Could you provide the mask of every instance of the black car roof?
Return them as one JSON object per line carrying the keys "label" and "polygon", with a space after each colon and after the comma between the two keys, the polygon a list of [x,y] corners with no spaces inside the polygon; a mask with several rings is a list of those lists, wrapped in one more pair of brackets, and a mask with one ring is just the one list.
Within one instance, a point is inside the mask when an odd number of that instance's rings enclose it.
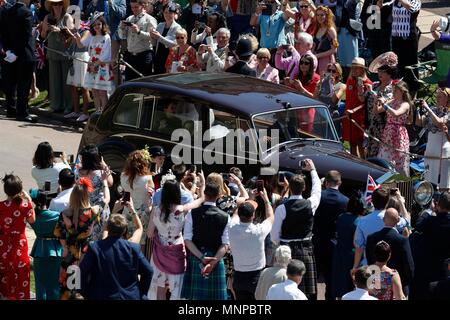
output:
{"label": "black car roof", "polygon": [[308,98],[297,93],[291,88],[281,85],[251,77],[228,73],[218,73],[197,72],[193,73],[164,74],[136,79],[126,83],[123,87],[144,87],[163,91],[208,101],[218,105],[226,106],[230,112],[235,113],[251,115],[264,112],[283,109],[282,102],[288,102],[293,107],[317,105],[324,105],[321,102]]}

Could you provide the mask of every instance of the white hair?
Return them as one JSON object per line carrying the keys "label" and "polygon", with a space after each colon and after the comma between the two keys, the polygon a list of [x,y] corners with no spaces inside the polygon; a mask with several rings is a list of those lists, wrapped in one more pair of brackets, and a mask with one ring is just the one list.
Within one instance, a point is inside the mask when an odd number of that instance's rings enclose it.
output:
{"label": "white hair", "polygon": [[286,268],[290,261],[292,257],[291,256],[291,250],[289,246],[285,245],[280,245],[276,250],[274,254],[274,265],[276,265],[281,267]]}
{"label": "white hair", "polygon": [[229,39],[231,37],[231,33],[229,29],[227,28],[221,27],[223,28],[218,29],[217,34],[222,33],[226,34]]}
{"label": "white hair", "polygon": [[312,48],[313,44],[313,37],[309,33],[303,32],[298,32],[296,38],[296,42],[299,42],[301,40],[307,44]]}

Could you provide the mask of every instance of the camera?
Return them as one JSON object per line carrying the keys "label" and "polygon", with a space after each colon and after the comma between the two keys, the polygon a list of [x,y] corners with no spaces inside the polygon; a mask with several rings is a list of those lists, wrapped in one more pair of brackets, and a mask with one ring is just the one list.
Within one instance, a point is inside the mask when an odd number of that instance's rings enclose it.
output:
{"label": "camera", "polygon": [[125,26],[132,26],[132,23],[124,20],[125,21],[122,21]]}
{"label": "camera", "polygon": [[56,18],[52,17],[49,16],[47,19],[47,23],[50,25],[56,26],[57,22]]}
{"label": "camera", "polygon": [[51,186],[51,182],[49,181],[45,181],[44,187],[44,191],[46,192],[50,192]]}
{"label": "camera", "polygon": [[301,160],[300,162],[300,166],[301,168],[305,168],[306,166],[306,161],[305,160]]}
{"label": "camera", "polygon": [[60,158],[62,156],[63,152],[59,151],[55,151],[54,150],[53,155],[55,158]]}
{"label": "camera", "polygon": [[123,203],[129,202],[130,200],[130,192],[124,192],[123,195],[121,202],[122,200],[122,204]]}

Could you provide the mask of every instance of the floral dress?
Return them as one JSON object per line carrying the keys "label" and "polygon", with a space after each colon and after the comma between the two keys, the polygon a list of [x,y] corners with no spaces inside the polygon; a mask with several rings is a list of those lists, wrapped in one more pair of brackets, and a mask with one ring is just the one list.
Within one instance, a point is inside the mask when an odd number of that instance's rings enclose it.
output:
{"label": "floral dress", "polygon": [[171,48],[167,59],[165,65],[166,70],[170,73],[177,73],[176,67],[180,66],[189,67],[197,67],[196,51],[193,47],[189,46],[183,53],[180,53],[180,46],[175,47]]}
{"label": "floral dress", "polygon": [[[87,251],[89,242],[92,241],[92,226],[97,223],[99,218],[97,206],[92,208],[88,208],[80,209],[80,214],[78,218],[78,225],[76,228],[73,219],[73,213],[71,209],[64,210],[59,218],[58,222],[55,227],[54,235],[59,238],[66,241],[66,245],[68,250],[67,256],[63,258],[61,266],[60,280],[61,288],[61,300],[66,300],[77,290],[68,288],[67,277],[68,277],[67,270],[70,265],[79,265],[82,257]],[[69,224],[64,221],[65,216],[66,220],[70,220]]]}
{"label": "floral dress", "polygon": [[[373,109],[376,103],[378,98],[383,98],[386,100],[391,100],[393,96],[393,90],[392,83],[388,85],[383,89],[380,88],[381,83],[376,81],[373,85],[373,90],[375,94],[369,94],[367,99],[367,103],[368,131],[369,135],[373,136],[379,139],[382,139],[382,135],[386,121],[386,117],[385,113],[378,113]],[[375,140],[369,138],[367,146],[367,157],[376,157],[378,154],[380,148],[379,143]]]}
{"label": "floral dress", "polygon": [[394,272],[392,273],[385,271],[380,272],[379,277],[376,277],[374,281],[375,281],[375,288],[369,290],[369,294],[374,297],[375,297],[379,300],[393,300],[394,297],[393,292],[393,277],[396,272],[395,270],[391,270]]}
{"label": "floral dress", "polygon": [[[383,131],[383,140],[386,144],[382,145],[379,152],[378,157],[384,159],[393,163],[397,171],[409,177],[409,163],[410,161],[409,156],[404,152],[409,152],[409,137],[408,132],[405,126],[408,119],[408,114],[407,112],[397,117],[387,112],[387,119],[385,127]],[[390,107],[396,110],[400,108],[402,102],[395,101],[392,102]]]}
{"label": "floral dress", "polygon": [[30,299],[30,260],[28,254],[28,245],[25,231],[27,219],[34,214],[32,204],[27,201],[23,201],[20,205],[12,201],[8,200],[0,203],[0,298],[4,298],[12,300],[26,300]]}
{"label": "floral dress", "polygon": [[[114,89],[113,76],[113,70],[111,64],[107,63],[103,63],[99,65],[89,64],[87,70],[84,86],[89,89],[94,89],[106,91],[111,91]],[[107,34],[105,35],[97,35],[93,36],[91,35],[81,42],[88,48],[90,58],[89,62],[104,61],[111,61],[111,37]]]}

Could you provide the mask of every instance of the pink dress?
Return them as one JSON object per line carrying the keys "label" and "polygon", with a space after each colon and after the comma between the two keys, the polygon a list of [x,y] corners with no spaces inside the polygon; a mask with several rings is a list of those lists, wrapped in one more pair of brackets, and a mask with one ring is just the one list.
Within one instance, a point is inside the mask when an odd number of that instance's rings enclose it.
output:
{"label": "pink dress", "polygon": [[[405,113],[398,117],[397,117],[387,112],[386,123],[383,133],[382,139],[387,145],[383,144],[377,156],[393,163],[397,171],[409,177],[409,164],[410,160],[408,155],[403,152],[409,152],[409,137],[408,132],[405,126],[408,118],[408,113]],[[390,106],[395,110],[399,109],[401,104],[400,102],[394,101]],[[393,150],[393,147],[401,151]]]}

